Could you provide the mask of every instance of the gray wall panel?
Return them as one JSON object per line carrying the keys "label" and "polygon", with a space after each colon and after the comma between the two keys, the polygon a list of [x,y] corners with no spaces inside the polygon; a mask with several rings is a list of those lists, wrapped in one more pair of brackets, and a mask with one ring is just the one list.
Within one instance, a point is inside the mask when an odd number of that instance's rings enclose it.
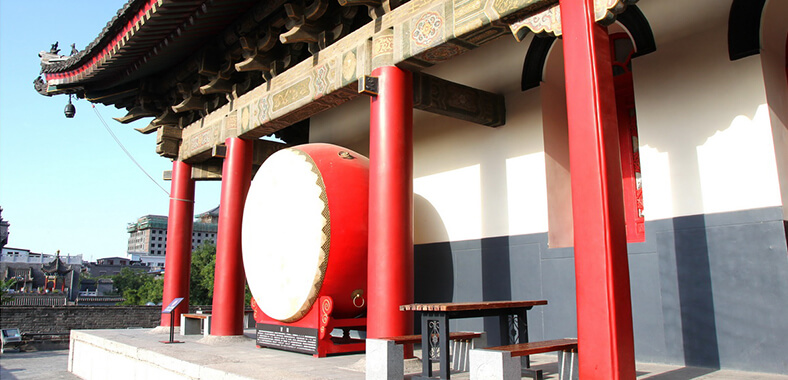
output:
{"label": "gray wall panel", "polygon": [[[770,238],[783,233],[783,223],[778,222],[710,227],[708,232],[713,291],[720,360],[721,367],[727,367],[783,373],[788,373],[788,356],[784,350],[775,350],[774,347],[786,346],[788,335],[788,318],[786,314],[788,302],[788,257],[785,246],[777,239]],[[752,365],[759,362],[765,363]]]}
{"label": "gray wall panel", "polygon": [[573,258],[565,258],[561,259],[542,260],[543,282],[543,298],[548,301],[548,305],[544,307],[545,330],[544,335],[546,339],[553,339],[577,336],[577,325],[575,295],[575,283],[574,262]]}
{"label": "gray wall panel", "polygon": [[[698,215],[646,222],[646,242],[628,244],[636,353],[637,360],[654,362],[781,373],[788,373],[788,356],[783,353],[788,336],[788,252],[786,235],[788,226],[779,207],[707,215]],[[536,234],[420,245],[415,247],[416,302],[498,300],[505,299],[547,299],[549,304],[528,312],[531,340],[576,336],[576,317],[573,248],[548,249],[546,233]],[[495,324],[478,319],[457,321],[456,328],[467,330],[496,329]]]}
{"label": "gray wall panel", "polygon": [[649,254],[638,254],[630,255],[629,260],[633,318],[636,356],[641,360],[654,362],[664,360],[667,351],[664,336],[663,310],[660,302],[654,302],[661,299],[661,288],[659,272],[654,269],[659,267],[659,259],[656,252]]}
{"label": "gray wall panel", "polygon": [[[511,284],[511,299],[516,300],[526,300],[543,299],[541,257],[541,248],[539,243],[512,245],[510,255],[510,260],[511,266],[510,270]],[[544,307],[536,307],[528,312],[529,336],[530,340],[541,340],[545,339],[543,335],[544,329]]]}

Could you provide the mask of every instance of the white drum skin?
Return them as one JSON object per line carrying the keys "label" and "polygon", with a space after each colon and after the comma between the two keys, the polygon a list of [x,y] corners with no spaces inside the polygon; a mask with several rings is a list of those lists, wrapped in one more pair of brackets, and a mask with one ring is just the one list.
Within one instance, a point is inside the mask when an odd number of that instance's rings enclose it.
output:
{"label": "white drum skin", "polygon": [[367,275],[368,159],[348,149],[329,144],[307,144],[281,150],[270,156],[262,165],[251,184],[244,208],[242,231],[243,260],[248,284],[258,306],[269,317],[284,322],[295,322],[305,316],[319,296],[332,296],[334,303],[333,317],[351,318],[364,313]]}

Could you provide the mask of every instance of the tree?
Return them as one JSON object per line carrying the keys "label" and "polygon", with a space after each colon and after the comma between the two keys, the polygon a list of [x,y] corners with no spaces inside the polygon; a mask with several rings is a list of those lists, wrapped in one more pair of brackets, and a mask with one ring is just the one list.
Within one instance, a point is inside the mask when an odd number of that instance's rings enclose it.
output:
{"label": "tree", "polygon": [[16,279],[12,278],[13,279],[4,280],[0,281],[0,304],[3,304],[11,300],[12,297],[11,297],[7,295],[10,288],[14,286],[16,282]]}
{"label": "tree", "polygon": [[[216,249],[214,245],[206,243],[197,248],[192,254],[191,258],[189,303],[193,305],[212,305],[213,296]],[[158,303],[162,302],[163,288],[163,280],[154,278],[144,272],[123,268],[120,273],[111,277],[117,292],[125,298],[124,305],[143,305],[149,302]],[[245,296],[246,305],[250,303],[251,295],[247,286]]]}
{"label": "tree", "polygon": [[[216,247],[210,243],[205,243],[197,248],[192,254],[190,284],[190,304],[195,305],[212,305],[215,273]],[[245,305],[249,305],[251,298],[251,294],[247,285],[245,287]]]}
{"label": "tree", "polygon": [[150,303],[158,304],[162,301],[163,291],[163,280],[148,277],[149,280],[145,281],[139,289],[126,289],[123,293],[125,300],[122,304],[131,305],[144,305]]}
{"label": "tree", "polygon": [[121,304],[128,305],[144,305],[150,302],[155,303],[161,302],[163,289],[163,280],[155,278],[142,271],[123,268],[119,274],[112,276],[113,284],[118,293],[123,296],[125,300]]}
{"label": "tree", "polygon": [[119,274],[111,276],[114,286],[118,293],[122,295],[127,290],[140,288],[147,280],[149,276],[144,272],[137,270],[136,271],[129,268],[122,268]]}
{"label": "tree", "polygon": [[192,252],[191,265],[190,288],[189,302],[193,305],[211,305],[213,293],[215,264],[216,251],[216,247],[208,243],[204,243]]}

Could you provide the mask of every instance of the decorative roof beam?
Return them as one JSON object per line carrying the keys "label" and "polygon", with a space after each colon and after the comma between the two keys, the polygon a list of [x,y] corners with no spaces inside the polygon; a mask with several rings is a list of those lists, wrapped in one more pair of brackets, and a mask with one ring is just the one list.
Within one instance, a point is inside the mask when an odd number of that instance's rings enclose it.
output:
{"label": "decorative roof beam", "polygon": [[[324,110],[337,106],[357,96],[356,83],[358,78],[371,72],[373,59],[378,64],[396,64],[416,69],[444,61],[510,32],[509,24],[539,12],[555,4],[558,0],[483,0],[475,3],[464,0],[410,1],[322,50],[320,55],[304,61],[271,79],[266,85],[259,86],[209,114],[184,129],[179,158],[191,162],[201,162],[212,147],[230,137],[255,138],[270,134]],[[390,35],[377,33],[389,30]]]}
{"label": "decorative roof beam", "polygon": [[[192,179],[199,181],[213,181],[222,179],[223,158],[227,148],[223,145],[214,146],[211,150],[211,157],[203,162],[192,164]],[[256,172],[266,159],[279,150],[289,147],[291,145],[265,140],[256,140],[254,144],[252,161],[253,169],[253,174]],[[163,175],[164,180],[171,180],[171,170],[166,170]]]}

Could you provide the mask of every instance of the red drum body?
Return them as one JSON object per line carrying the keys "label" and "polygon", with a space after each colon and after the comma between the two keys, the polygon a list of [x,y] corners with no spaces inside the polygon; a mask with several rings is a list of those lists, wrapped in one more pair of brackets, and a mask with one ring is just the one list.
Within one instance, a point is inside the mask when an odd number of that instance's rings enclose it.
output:
{"label": "red drum body", "polygon": [[281,150],[270,156],[260,168],[251,184],[244,209],[242,233],[243,262],[248,283],[258,308],[269,318],[286,323],[296,322],[310,313],[319,297],[327,296],[333,299],[332,318],[353,318],[366,313],[365,301],[367,277],[368,159],[348,149],[328,144],[307,144]]}

